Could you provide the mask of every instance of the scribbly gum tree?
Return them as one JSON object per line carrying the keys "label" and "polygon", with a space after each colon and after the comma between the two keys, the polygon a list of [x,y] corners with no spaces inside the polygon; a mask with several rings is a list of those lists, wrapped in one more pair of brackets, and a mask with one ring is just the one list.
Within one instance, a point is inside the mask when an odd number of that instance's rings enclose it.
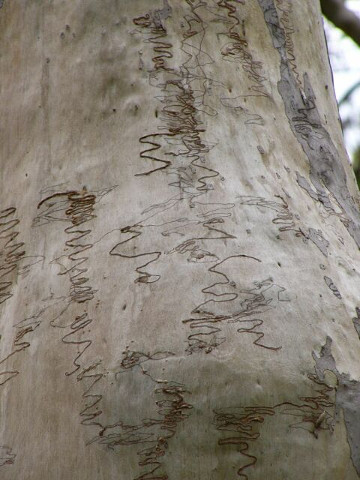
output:
{"label": "scribbly gum tree", "polygon": [[239,479],[310,480],[351,480],[360,477],[360,229],[359,196],[343,145],[318,3],[308,0],[129,0],[25,2],[5,1],[0,11],[1,184],[0,189],[0,419],[0,479],[109,480],[224,480]]}

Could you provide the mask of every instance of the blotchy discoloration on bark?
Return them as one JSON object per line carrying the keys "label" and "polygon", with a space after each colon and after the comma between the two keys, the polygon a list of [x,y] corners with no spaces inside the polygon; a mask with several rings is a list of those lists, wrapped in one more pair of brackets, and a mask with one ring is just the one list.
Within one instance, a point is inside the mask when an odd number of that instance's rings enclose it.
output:
{"label": "blotchy discoloration on bark", "polygon": [[317,230],[313,228],[309,228],[308,232],[304,231],[300,229],[303,236],[307,239],[314,243],[324,256],[326,257],[328,256],[328,252],[327,250],[330,244],[328,240],[324,237],[323,233],[321,230]]}
{"label": "blotchy discoloration on bark", "polygon": [[359,336],[359,340],[360,338],[360,308],[358,307],[357,306],[356,311],[357,316],[353,318],[353,323],[356,330]]}
{"label": "blotchy discoloration on bark", "polygon": [[[15,460],[16,454],[13,453],[11,448],[5,445],[1,445],[3,446],[0,446],[0,467],[8,465],[13,465]],[[0,3],[0,7],[1,9],[1,5]]]}
{"label": "blotchy discoloration on bark", "polygon": [[328,255],[327,248],[328,250],[329,244],[330,246],[329,242],[326,238],[325,239],[321,230],[316,230],[313,228],[309,228],[308,236],[311,241],[316,245],[323,254],[323,255],[327,257]]}
{"label": "blotchy discoloration on bark", "polygon": [[[309,183],[306,178],[299,174],[299,172],[296,172],[296,178],[298,185],[308,193],[308,194],[313,200],[318,201],[319,199],[318,194],[314,191]],[[330,204],[329,207],[331,207]]]}
{"label": "blotchy discoloration on bark", "polygon": [[321,202],[327,210],[334,212],[329,199],[329,192],[333,195],[345,215],[340,218],[360,249],[360,214],[353,199],[350,194],[347,183],[345,171],[336,148],[329,134],[322,124],[319,112],[315,103],[315,97],[307,73],[304,74],[304,92],[300,87],[294,76],[286,50],[286,36],[284,30],[281,26],[275,5],[273,0],[258,0],[271,36],[273,44],[280,57],[280,72],[281,78],[278,84],[278,90],[282,98],[291,129],[296,138],[300,144],[310,163],[310,180],[316,191],[317,200]]}
{"label": "blotchy discoloration on bark", "polygon": [[335,360],[331,352],[332,339],[327,337],[325,345],[321,348],[320,356],[313,354],[315,362],[315,368],[316,374],[320,381],[326,381],[326,372],[333,372],[336,376],[338,384],[336,391],[336,397],[335,406],[336,404],[335,416],[338,416],[341,409],[343,411],[345,423],[347,431],[347,437],[351,452],[352,462],[360,478],[360,382],[350,379],[349,375],[344,373],[340,373],[336,366]]}
{"label": "blotchy discoloration on bark", "polygon": [[338,299],[342,299],[342,297],[338,289],[330,277],[326,276],[324,276],[324,280],[327,286]]}

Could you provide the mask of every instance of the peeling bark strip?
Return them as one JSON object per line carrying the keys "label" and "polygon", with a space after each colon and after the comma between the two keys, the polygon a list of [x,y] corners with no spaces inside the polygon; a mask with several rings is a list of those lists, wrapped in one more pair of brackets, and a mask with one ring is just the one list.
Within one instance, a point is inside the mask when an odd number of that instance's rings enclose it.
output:
{"label": "peeling bark strip", "polygon": [[337,215],[332,207],[328,193],[332,194],[343,211],[344,216],[339,216],[341,220],[360,249],[360,214],[353,199],[350,194],[347,184],[345,170],[329,134],[321,123],[321,118],[315,103],[315,97],[307,73],[304,74],[304,92],[299,85],[291,67],[291,60],[288,56],[286,34],[281,26],[277,11],[273,0],[258,0],[271,36],[274,47],[278,52],[280,57],[280,71],[281,79],[278,83],[278,90],[283,100],[286,114],[292,131],[307,157],[310,165],[310,180],[316,191],[317,200],[330,212]]}
{"label": "peeling bark strip", "polygon": [[335,360],[331,352],[332,339],[327,336],[326,343],[322,348],[319,357],[313,353],[313,357],[316,363],[315,368],[317,376],[321,381],[325,381],[326,370],[332,372],[336,375],[337,382],[335,406],[336,406],[335,414],[339,415],[341,408],[343,412],[347,433],[347,437],[350,447],[352,463],[360,477],[360,382],[350,379],[349,374],[340,373],[336,366]]}

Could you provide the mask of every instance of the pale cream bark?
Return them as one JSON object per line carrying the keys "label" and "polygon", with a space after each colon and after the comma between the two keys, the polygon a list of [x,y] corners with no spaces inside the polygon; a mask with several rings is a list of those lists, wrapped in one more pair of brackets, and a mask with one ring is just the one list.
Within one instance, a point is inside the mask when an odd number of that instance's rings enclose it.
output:
{"label": "pale cream bark", "polygon": [[360,477],[360,232],[359,195],[343,144],[318,2],[311,0],[66,0],[40,1],[6,0],[0,10],[0,172],[0,478],[4,480],[230,480],[239,478],[253,480],[352,480]]}

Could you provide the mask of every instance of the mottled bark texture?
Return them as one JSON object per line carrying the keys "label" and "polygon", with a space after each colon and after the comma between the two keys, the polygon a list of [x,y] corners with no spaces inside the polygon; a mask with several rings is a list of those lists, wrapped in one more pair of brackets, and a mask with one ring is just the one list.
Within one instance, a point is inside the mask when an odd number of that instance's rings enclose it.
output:
{"label": "mottled bark texture", "polygon": [[5,480],[237,480],[357,480],[360,475],[360,259],[359,193],[344,149],[321,21],[320,5],[312,0],[75,0],[34,1],[6,0],[0,11],[0,169],[0,479]]}

